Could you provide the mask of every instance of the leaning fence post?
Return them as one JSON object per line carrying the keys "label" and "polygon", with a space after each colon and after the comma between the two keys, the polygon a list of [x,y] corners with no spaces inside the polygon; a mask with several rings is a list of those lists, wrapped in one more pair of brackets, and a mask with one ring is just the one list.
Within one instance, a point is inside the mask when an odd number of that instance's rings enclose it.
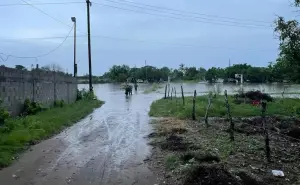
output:
{"label": "leaning fence post", "polygon": [[193,105],[192,118],[194,120],[196,120],[195,110],[196,96],[197,94],[195,89],[194,94],[193,101]]}
{"label": "leaning fence post", "polygon": [[269,163],[271,160],[271,156],[270,152],[269,139],[268,128],[266,124],[265,118],[265,114],[267,105],[267,103],[263,101],[262,100],[261,105],[262,111],[261,109],[262,114],[261,114],[263,125],[264,132],[265,138],[265,149],[267,160]]}
{"label": "leaning fence post", "polygon": [[225,99],[225,103],[227,110],[228,117],[230,122],[230,140],[233,141],[234,141],[234,121],[233,123],[232,118],[230,110],[230,106],[228,100],[227,90],[224,91]]}
{"label": "leaning fence post", "polygon": [[164,99],[168,98],[167,97],[167,85],[166,83],[165,90],[165,95]]}
{"label": "leaning fence post", "polygon": [[213,95],[209,94],[208,99],[208,105],[206,111],[205,117],[205,121],[206,127],[210,126],[208,124],[208,111],[211,105],[211,101],[212,97],[211,96]]}
{"label": "leaning fence post", "polygon": [[183,103],[183,105],[185,105],[185,101],[183,89],[183,86],[181,84],[181,91]]}

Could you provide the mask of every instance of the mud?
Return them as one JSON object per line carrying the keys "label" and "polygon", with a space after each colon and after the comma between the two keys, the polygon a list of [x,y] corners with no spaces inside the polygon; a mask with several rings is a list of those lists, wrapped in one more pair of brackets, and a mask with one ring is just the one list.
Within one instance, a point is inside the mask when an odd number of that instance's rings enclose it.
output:
{"label": "mud", "polygon": [[[157,180],[156,176],[152,173],[144,162],[144,160],[150,153],[150,149],[147,143],[146,136],[151,132],[151,128],[148,115],[149,107],[152,101],[158,97],[152,94],[135,93],[126,99],[124,93],[117,85],[95,85],[94,90],[99,98],[107,102],[101,108],[97,109],[90,115],[73,126],[56,136],[50,139],[33,146],[30,150],[26,152],[11,166],[0,171],[0,185],[62,185],[66,184],[77,185],[85,185],[89,184],[96,185],[113,185],[117,184],[132,185],[151,185],[156,184]],[[143,93],[143,88],[138,91]]]}

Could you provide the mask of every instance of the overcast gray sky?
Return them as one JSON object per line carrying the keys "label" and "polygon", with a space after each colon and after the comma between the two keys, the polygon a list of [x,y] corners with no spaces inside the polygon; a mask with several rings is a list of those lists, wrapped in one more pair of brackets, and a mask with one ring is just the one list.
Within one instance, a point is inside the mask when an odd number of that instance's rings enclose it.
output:
{"label": "overcast gray sky", "polygon": [[[190,66],[209,68],[213,66],[218,67],[226,67],[230,58],[232,64],[243,63],[259,66],[266,66],[268,62],[276,60],[278,53],[278,43],[272,27],[277,14],[290,19],[296,17],[295,8],[291,7],[291,2],[287,0],[227,0],[141,0],[91,0],[93,3],[91,9],[92,62],[94,75],[102,74],[115,64],[126,64],[130,66],[143,66],[146,59],[148,65],[153,65],[159,67],[167,66],[176,69],[180,63]],[[77,48],[78,70],[79,74],[88,73],[87,39],[85,35],[87,31],[86,20],[86,5],[84,0],[26,0],[58,20],[53,19],[31,6],[0,6],[0,20],[2,24],[0,31],[0,52],[20,56],[37,56],[48,52],[57,47],[69,33],[72,25],[70,17],[75,16],[77,20],[77,29],[78,35]],[[37,63],[41,66],[53,63],[58,64],[72,73],[73,57],[73,38],[69,37],[59,49],[49,55],[35,59],[19,59],[13,58],[1,63],[8,66],[19,64],[29,67]],[[46,5],[39,5],[33,3],[50,2],[71,2],[83,2],[81,3]],[[0,0],[0,4],[23,3],[22,0]],[[60,37],[55,39],[33,39],[31,38]],[[171,11],[171,9],[182,10],[182,11]]]}

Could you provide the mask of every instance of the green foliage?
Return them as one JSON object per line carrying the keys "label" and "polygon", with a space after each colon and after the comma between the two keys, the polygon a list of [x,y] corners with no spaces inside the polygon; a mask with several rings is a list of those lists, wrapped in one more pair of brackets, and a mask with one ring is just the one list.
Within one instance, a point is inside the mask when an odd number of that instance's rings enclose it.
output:
{"label": "green foliage", "polygon": [[4,121],[10,117],[10,116],[9,112],[2,107],[2,100],[0,100],[0,125],[2,125],[6,122]]}
{"label": "green foliage", "polygon": [[[191,119],[192,107],[192,97],[186,97],[185,102],[185,106],[182,105],[181,98],[171,100],[167,99],[161,99],[156,101],[152,103],[149,114],[150,116],[161,117],[174,117],[182,119]],[[300,99],[290,98],[285,98],[283,99],[276,99],[272,102],[268,102],[266,115],[299,116]],[[261,116],[261,110],[259,106],[254,106],[250,104],[246,104],[242,103],[238,105],[234,103],[234,98],[229,96],[229,103],[231,106],[231,113],[233,117],[240,117]],[[224,96],[217,96],[212,102],[212,104],[209,110],[209,117],[226,117],[227,110],[226,109]],[[196,99],[196,115],[198,119],[205,116],[205,111],[208,104],[207,96],[198,96]]]}
{"label": "green foliage", "polygon": [[50,136],[57,133],[68,126],[70,126],[77,121],[81,119],[93,111],[94,108],[101,106],[103,102],[96,100],[85,100],[87,99],[78,101],[73,104],[69,104],[62,107],[58,107],[41,112],[37,113],[38,114],[19,118],[11,118],[6,121],[5,126],[0,128],[0,168],[5,167],[12,163],[13,157],[27,147],[49,137]]}
{"label": "green foliage", "polygon": [[32,102],[28,99],[27,98],[24,102],[24,105],[23,110],[21,114],[23,116],[31,115],[35,115],[36,114],[42,110],[42,108],[40,104],[36,102]]}
{"label": "green foliage", "polygon": [[96,99],[96,95],[95,97],[94,92],[89,91],[84,88],[85,89],[79,90],[77,90],[77,101],[85,99],[91,100]]}
{"label": "green foliage", "polygon": [[145,81],[152,82],[167,81],[169,76],[172,78],[170,79],[174,81],[183,80],[204,80],[205,75],[206,71],[203,67],[198,69],[195,67],[185,67],[183,63],[179,68],[180,69],[175,69],[173,70],[167,67],[158,68],[151,66],[146,66],[139,68],[133,67],[135,68],[130,68],[129,66],[125,65],[115,65],[106,73],[101,77],[100,78],[104,79],[108,78],[113,82],[125,82],[129,80],[134,83],[135,81],[139,79]]}
{"label": "green foliage", "polygon": [[171,154],[167,156],[166,155],[165,162],[165,163],[167,170],[172,170],[179,166],[181,161],[179,160],[178,156],[174,155],[175,154]]}
{"label": "green foliage", "polygon": [[26,67],[25,67],[21,65],[15,65],[15,68],[21,70],[27,70]]}
{"label": "green foliage", "polygon": [[64,100],[58,100],[54,101],[54,107],[63,107],[65,104]]}
{"label": "green foliage", "polygon": [[277,74],[274,73],[279,72],[274,70],[273,69],[273,65],[269,65],[269,67],[268,68],[262,67],[254,67],[250,65],[246,64],[237,64],[223,69],[221,68],[217,68],[213,67],[209,69],[208,70],[205,76],[205,79],[211,83],[216,82],[217,79],[220,78],[224,79],[225,82],[235,82],[235,80],[241,81],[239,80],[241,79],[236,79],[235,76],[237,74],[243,74],[243,80],[248,82],[255,83],[260,83],[269,82],[281,79]]}
{"label": "green foliage", "polygon": [[213,67],[209,69],[208,69],[205,76],[205,79],[211,83],[214,82],[216,82],[218,78],[223,78],[224,76],[224,69],[220,68],[217,68]]}
{"label": "green foliage", "polygon": [[[291,20],[287,21],[282,17],[277,17],[279,18],[275,21],[276,25],[275,31],[279,36],[280,46],[279,44],[280,54],[278,60],[277,58],[277,62],[275,65],[277,69],[277,70],[280,74],[284,74],[285,79],[294,82],[300,82],[300,62],[299,64],[300,56],[300,41],[299,22],[296,20]],[[296,0],[295,1],[295,6],[299,6],[300,1]]]}

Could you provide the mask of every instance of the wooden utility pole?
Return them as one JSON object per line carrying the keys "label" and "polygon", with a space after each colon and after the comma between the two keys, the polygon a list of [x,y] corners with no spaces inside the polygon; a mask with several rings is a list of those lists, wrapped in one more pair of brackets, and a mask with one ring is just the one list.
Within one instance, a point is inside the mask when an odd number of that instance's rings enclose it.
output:
{"label": "wooden utility pole", "polygon": [[86,0],[87,6],[87,21],[88,37],[88,52],[89,68],[89,87],[90,91],[93,91],[92,82],[92,71],[91,56],[91,46],[90,31],[90,8],[91,4],[90,0]]}
{"label": "wooden utility pole", "polygon": [[147,72],[147,61],[145,59],[145,69],[146,73],[145,71],[146,80],[148,81]]}
{"label": "wooden utility pole", "polygon": [[75,78],[77,75],[77,71],[76,56],[76,17],[71,17],[71,19],[74,24],[74,67],[73,65],[74,69],[74,74],[73,72]]}

